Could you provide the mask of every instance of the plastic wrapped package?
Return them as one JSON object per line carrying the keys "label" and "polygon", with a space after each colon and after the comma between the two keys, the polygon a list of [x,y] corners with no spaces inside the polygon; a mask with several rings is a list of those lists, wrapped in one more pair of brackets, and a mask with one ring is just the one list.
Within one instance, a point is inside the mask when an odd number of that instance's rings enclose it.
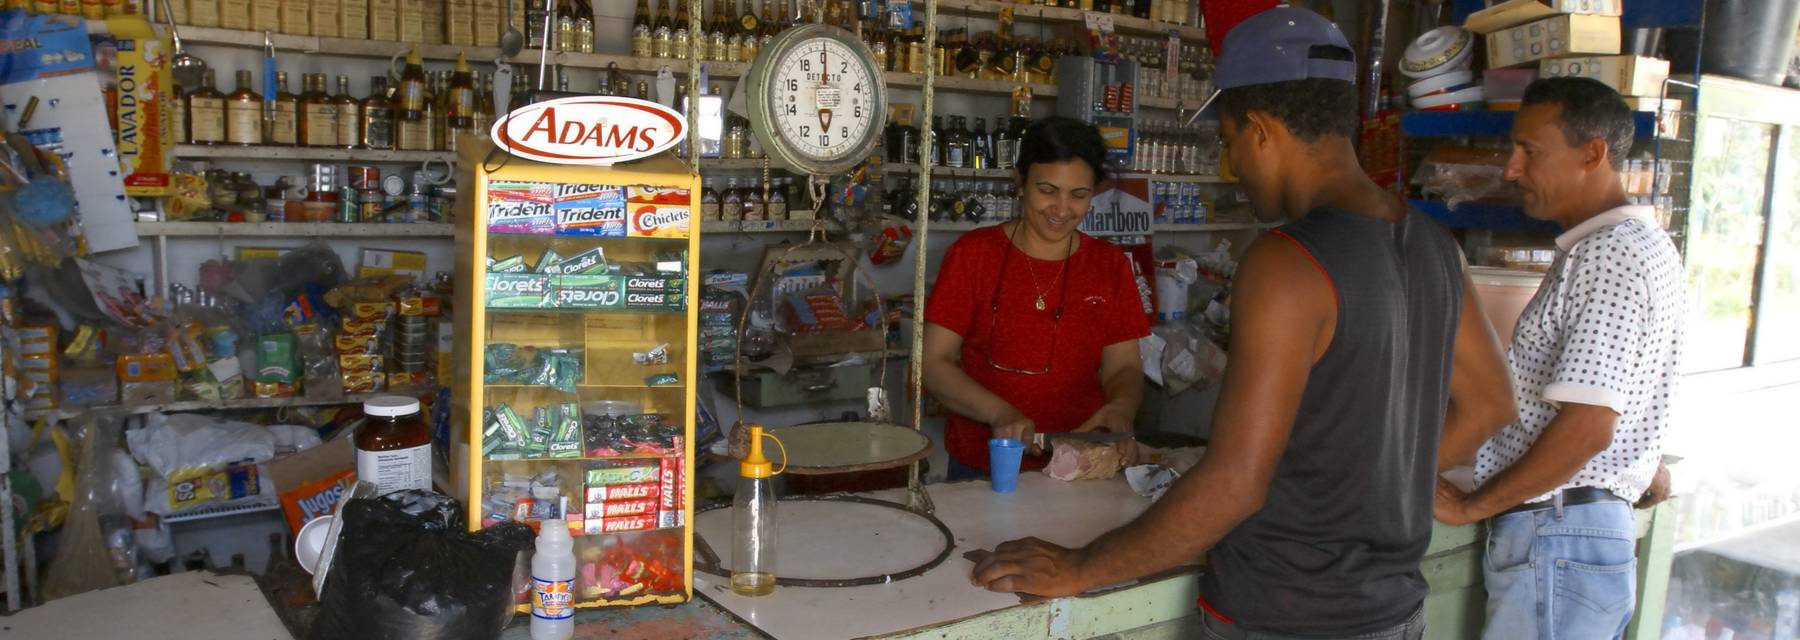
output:
{"label": "plastic wrapped package", "polygon": [[321,593],[319,613],[308,637],[319,640],[345,638],[405,638],[411,640],[482,640],[497,637],[512,617],[521,574],[529,576],[521,559],[534,540],[530,529],[518,523],[502,523],[471,534],[464,530],[464,513],[455,500],[438,494],[420,491],[400,491],[375,499],[353,499],[338,514],[346,522]]}
{"label": "plastic wrapped package", "polygon": [[115,460],[120,422],[119,416],[88,413],[76,422],[76,439],[80,444],[74,493],[70,510],[64,522],[57,554],[50,564],[43,588],[45,599],[53,599],[128,583],[135,579],[137,562],[130,517],[137,514],[130,511],[131,494],[137,481],[135,470]]}
{"label": "plastic wrapped package", "polygon": [[1439,145],[1431,150],[1415,175],[1414,180],[1425,197],[1442,200],[1452,207],[1475,200],[1516,200],[1517,190],[1504,176],[1508,150]]}
{"label": "plastic wrapped package", "polygon": [[307,399],[317,401],[341,400],[348,386],[342,381],[338,358],[335,351],[334,333],[323,323],[308,325],[295,332],[295,349],[302,371],[302,391]]}
{"label": "plastic wrapped package", "polygon": [[274,457],[279,450],[301,450],[320,443],[314,430],[290,425],[262,426],[192,414],[149,414],[146,427],[125,434],[133,456],[153,472],[143,491],[144,511],[166,516],[197,508],[214,507],[265,500],[275,492],[273,482],[257,465]]}

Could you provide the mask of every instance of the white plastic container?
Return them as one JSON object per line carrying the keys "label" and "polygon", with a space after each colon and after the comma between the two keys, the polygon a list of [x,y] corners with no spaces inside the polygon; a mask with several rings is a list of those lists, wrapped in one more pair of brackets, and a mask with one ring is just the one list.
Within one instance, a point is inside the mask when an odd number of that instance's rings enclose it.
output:
{"label": "white plastic container", "polygon": [[534,554],[531,562],[532,584],[530,634],[531,640],[565,640],[573,636],[574,593],[573,589],[576,567],[572,538],[565,520],[553,519],[541,521]]}

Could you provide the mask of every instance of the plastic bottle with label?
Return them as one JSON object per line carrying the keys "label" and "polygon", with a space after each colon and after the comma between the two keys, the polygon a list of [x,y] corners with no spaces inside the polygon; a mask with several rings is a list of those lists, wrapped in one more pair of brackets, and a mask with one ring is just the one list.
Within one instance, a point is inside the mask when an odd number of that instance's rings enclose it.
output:
{"label": "plastic bottle with label", "polygon": [[531,640],[565,640],[573,636],[574,582],[576,567],[572,538],[564,519],[546,519],[541,522],[531,566],[532,580],[530,634]]}
{"label": "plastic bottle with label", "polygon": [[417,399],[400,396],[378,396],[364,402],[363,407],[367,420],[356,432],[353,442],[356,455],[357,479],[375,484],[379,495],[407,489],[431,490],[432,484],[432,432],[420,413],[420,404]]}

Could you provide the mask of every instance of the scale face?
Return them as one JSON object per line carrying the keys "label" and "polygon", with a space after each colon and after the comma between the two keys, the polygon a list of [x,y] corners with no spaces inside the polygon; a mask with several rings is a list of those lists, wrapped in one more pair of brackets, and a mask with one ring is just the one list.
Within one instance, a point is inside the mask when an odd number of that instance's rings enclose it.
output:
{"label": "scale face", "polygon": [[851,34],[835,27],[813,24],[784,31],[759,53],[748,72],[749,94],[745,97],[754,134],[772,160],[797,172],[810,175],[830,175],[845,172],[864,160],[877,144],[885,126],[886,102],[884,78],[869,49]]}

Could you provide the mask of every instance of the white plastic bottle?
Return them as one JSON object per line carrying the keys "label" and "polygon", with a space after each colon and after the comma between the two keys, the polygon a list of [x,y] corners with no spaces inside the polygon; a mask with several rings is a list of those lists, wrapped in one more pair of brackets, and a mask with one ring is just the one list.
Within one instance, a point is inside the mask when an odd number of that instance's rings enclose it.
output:
{"label": "white plastic bottle", "polygon": [[564,519],[542,520],[531,565],[532,581],[530,636],[531,640],[565,640],[573,636],[573,589],[576,567],[572,538]]}

